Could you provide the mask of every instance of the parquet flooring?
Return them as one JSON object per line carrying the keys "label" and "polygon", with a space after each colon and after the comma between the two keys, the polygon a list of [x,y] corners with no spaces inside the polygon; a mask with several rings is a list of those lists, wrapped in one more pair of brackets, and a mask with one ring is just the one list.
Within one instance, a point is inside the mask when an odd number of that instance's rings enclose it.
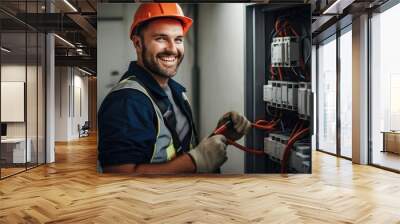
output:
{"label": "parquet flooring", "polygon": [[318,152],[313,153],[313,175],[279,175],[179,176],[157,176],[139,177],[111,175],[97,175],[96,170],[96,138],[91,137],[66,144],[56,144],[56,163],[42,166],[18,175],[0,181],[0,223],[374,223],[400,223],[400,175],[368,166],[353,165],[351,162]]}
{"label": "parquet flooring", "polygon": [[2,169],[1,167],[1,173],[2,177],[6,177],[17,173],[25,170],[25,166],[24,168],[10,168],[6,167],[8,168],[3,167]]}
{"label": "parquet flooring", "polygon": [[389,152],[382,152],[378,150],[375,150],[373,153],[373,160],[374,164],[380,165],[382,166],[391,168],[396,170],[400,170],[400,154],[397,154]]}

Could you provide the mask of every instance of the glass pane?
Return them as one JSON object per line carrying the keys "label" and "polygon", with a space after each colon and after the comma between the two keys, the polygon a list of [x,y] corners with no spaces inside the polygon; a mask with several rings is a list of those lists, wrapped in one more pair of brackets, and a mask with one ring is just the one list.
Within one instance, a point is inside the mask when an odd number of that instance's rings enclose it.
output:
{"label": "glass pane", "polygon": [[45,35],[40,33],[39,33],[38,37],[39,41],[38,46],[38,75],[37,79],[38,83],[38,144],[37,142],[38,150],[38,164],[42,164],[45,163],[45,56],[46,58],[45,49]]}
{"label": "glass pane", "polygon": [[[1,105],[1,120],[3,128],[1,144],[1,156],[2,178],[24,170],[25,170],[26,161],[30,159],[29,142],[27,145],[26,138],[25,101],[26,81],[26,32],[22,32],[18,33],[1,33],[1,48],[7,50],[1,50]],[[28,151],[26,151],[26,147],[28,144]]]}
{"label": "glass pane", "polygon": [[340,40],[340,70],[341,68],[340,77],[340,104],[341,138],[341,147],[340,145],[341,155],[350,158],[352,157],[352,34],[351,30],[341,35]]}
{"label": "glass pane", "polygon": [[[315,93],[317,92],[317,60],[316,62],[317,54],[317,49],[315,45],[313,45],[312,48],[311,60],[312,64],[312,73],[311,71],[312,77],[312,82],[311,80],[312,86],[312,92]],[[315,99],[313,102],[313,130],[317,130],[317,112],[316,114],[317,108],[317,103]],[[317,139],[316,141],[317,136],[318,135],[314,134],[312,136],[312,149],[315,150],[317,149],[316,145]],[[314,97],[316,96],[315,94]]]}
{"label": "glass pane", "polygon": [[319,46],[318,51],[318,149],[325,151],[332,153],[336,153],[336,41],[334,37],[333,40],[325,44]]}
{"label": "glass pane", "polygon": [[374,15],[371,22],[372,28],[372,69],[371,86],[372,90],[371,103],[371,119],[372,123],[371,127],[372,141],[372,163],[393,169],[400,170],[400,107],[399,103],[400,85],[400,69],[398,59],[398,52],[400,52],[400,44],[397,39],[400,34],[399,29],[392,29],[399,26],[397,24],[400,19],[400,5],[397,5],[392,8],[380,14]]}
{"label": "glass pane", "polygon": [[29,14],[45,12],[45,0],[38,1],[0,1],[0,7],[13,13],[19,20],[8,17],[6,14],[0,12],[1,51],[2,56],[1,65],[1,81],[2,93],[0,110],[2,115],[2,137],[0,167],[4,167],[1,171],[1,177],[7,176],[34,166],[45,161],[45,145],[44,141],[45,125],[45,77],[44,73],[45,57],[45,35],[39,33],[31,27],[27,26],[21,21],[26,19],[33,23],[37,23],[32,18],[39,18]]}
{"label": "glass pane", "polygon": [[28,32],[27,35],[28,51],[27,60],[27,80],[26,84],[27,88],[26,100],[27,106],[27,141],[31,152],[30,155],[31,158],[29,159],[27,164],[28,168],[33,167],[37,165],[37,156],[38,158],[37,149],[38,151],[37,142],[38,122],[37,115],[37,103],[38,105],[37,94],[38,89],[37,86],[37,81],[38,65],[37,67],[38,59],[38,48],[37,50],[38,42],[38,36],[36,32]]}

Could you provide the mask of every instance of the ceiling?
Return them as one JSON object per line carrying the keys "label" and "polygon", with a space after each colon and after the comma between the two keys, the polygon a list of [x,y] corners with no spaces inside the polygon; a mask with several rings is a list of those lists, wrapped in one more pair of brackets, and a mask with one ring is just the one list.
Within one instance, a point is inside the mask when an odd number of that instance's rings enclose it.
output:
{"label": "ceiling", "polygon": [[[387,0],[324,0],[316,0],[313,12],[312,31],[313,38],[313,42],[317,41],[326,37],[327,36],[331,35],[332,32],[336,32],[336,29],[348,23],[351,23],[351,17],[357,16],[363,13],[374,10],[389,1]],[[347,19],[350,22],[346,22]]]}
{"label": "ceiling", "polygon": [[43,49],[43,44],[37,45],[36,37],[37,33],[51,32],[57,34],[55,38],[55,43],[56,65],[69,66],[79,66],[96,74],[96,61],[97,51],[96,47],[97,25],[97,4],[96,0],[47,0],[47,6],[45,0],[34,1],[0,0],[0,25],[2,32],[2,46],[12,50],[9,54],[2,51],[2,59],[15,61],[24,60],[26,55],[29,58],[36,57],[36,51]]}

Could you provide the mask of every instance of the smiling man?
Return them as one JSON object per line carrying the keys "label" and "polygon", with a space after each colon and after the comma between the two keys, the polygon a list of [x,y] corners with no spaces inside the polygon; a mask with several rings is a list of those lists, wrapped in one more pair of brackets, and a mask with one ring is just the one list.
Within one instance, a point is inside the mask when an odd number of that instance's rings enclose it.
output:
{"label": "smiling man", "polygon": [[[175,3],[147,3],[140,6],[136,12],[129,34],[137,54],[137,61],[131,62],[128,71],[124,74],[119,83],[114,86],[103,102],[99,110],[98,117],[99,140],[98,155],[101,167],[104,172],[109,172],[143,174],[162,174],[204,172],[215,172],[227,159],[225,137],[221,135],[216,135],[203,139],[198,145],[191,109],[185,94],[185,88],[173,80],[184,57],[184,37],[192,24],[192,20],[184,15],[179,5]],[[235,112],[230,112],[224,115],[223,119],[230,117],[233,122],[236,134],[234,141],[241,137],[250,129],[250,123],[247,119]]]}

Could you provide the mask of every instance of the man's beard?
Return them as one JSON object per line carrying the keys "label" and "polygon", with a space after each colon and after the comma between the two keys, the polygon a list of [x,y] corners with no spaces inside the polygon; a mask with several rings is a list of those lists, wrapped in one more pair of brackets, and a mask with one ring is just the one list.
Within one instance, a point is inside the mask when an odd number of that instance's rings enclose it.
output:
{"label": "man's beard", "polygon": [[[146,57],[147,53],[147,48],[143,45],[142,57],[144,66],[149,70],[155,75],[160,76],[166,78],[170,78],[176,75],[177,71],[178,68],[182,61],[184,57],[184,55],[179,52],[176,55],[175,53],[166,51],[159,53],[154,57],[148,56],[150,57]],[[177,57],[177,61],[176,68],[171,71],[170,69],[166,69],[164,68],[156,61],[159,56],[172,56]]]}

